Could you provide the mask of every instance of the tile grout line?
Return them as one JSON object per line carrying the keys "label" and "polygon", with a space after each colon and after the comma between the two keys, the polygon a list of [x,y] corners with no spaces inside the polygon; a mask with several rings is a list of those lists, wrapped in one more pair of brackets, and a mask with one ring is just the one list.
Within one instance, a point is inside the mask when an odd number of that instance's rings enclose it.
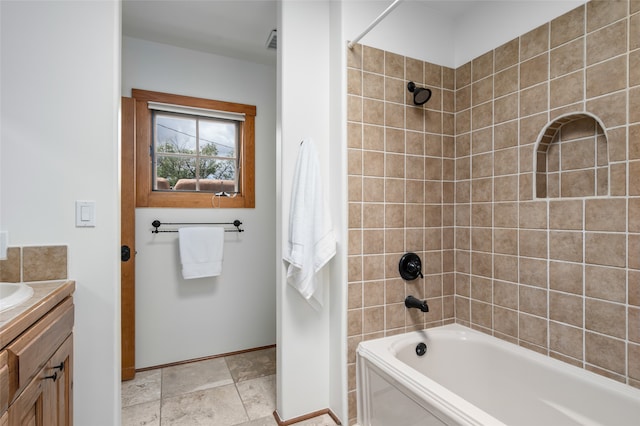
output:
{"label": "tile grout line", "polygon": [[[237,385],[241,381],[239,377],[237,382],[231,371],[230,365],[227,359],[229,357],[223,357],[226,372],[231,379],[236,391],[236,394],[243,408],[246,420],[236,425],[241,425],[265,418],[270,416],[265,416],[254,419],[253,420],[249,414],[248,408]],[[160,378],[159,382],[160,390],[160,394],[158,402],[160,411],[159,413],[158,424],[162,424],[163,420],[162,416],[163,396],[164,396],[163,389],[163,368],[157,368]],[[267,374],[261,373],[256,369],[255,373],[260,375],[249,380],[258,379],[275,375],[275,371],[273,374]],[[265,389],[260,389],[259,395],[262,397],[266,396]],[[157,400],[153,400],[131,405],[132,406],[155,401]],[[176,396],[188,395],[191,392],[187,392]],[[129,406],[125,407],[122,407],[122,409],[128,408]],[[273,398],[269,397],[270,401]],[[198,362],[194,362],[196,365]]]}

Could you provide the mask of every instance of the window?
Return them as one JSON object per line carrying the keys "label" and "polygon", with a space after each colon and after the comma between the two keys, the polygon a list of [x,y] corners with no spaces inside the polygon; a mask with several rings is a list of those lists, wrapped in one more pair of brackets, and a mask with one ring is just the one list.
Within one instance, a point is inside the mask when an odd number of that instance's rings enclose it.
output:
{"label": "window", "polygon": [[239,138],[243,117],[226,119],[214,117],[203,117],[185,112],[165,112],[162,104],[158,110],[156,104],[149,103],[153,115],[152,167],[153,190],[198,191],[234,195],[238,193],[239,179]]}
{"label": "window", "polygon": [[256,110],[255,106],[132,89],[132,96],[136,102],[136,207],[255,207],[254,174],[254,134]]}

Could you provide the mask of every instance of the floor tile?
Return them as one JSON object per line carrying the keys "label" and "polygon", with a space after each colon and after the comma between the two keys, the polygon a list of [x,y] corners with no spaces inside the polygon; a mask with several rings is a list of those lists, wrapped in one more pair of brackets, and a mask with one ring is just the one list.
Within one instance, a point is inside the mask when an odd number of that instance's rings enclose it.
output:
{"label": "floor tile", "polygon": [[250,419],[259,419],[271,415],[276,408],[276,375],[269,376],[243,381],[236,384],[237,389],[246,411]]}
{"label": "floor tile", "polygon": [[134,379],[123,382],[121,386],[122,407],[126,407],[146,402],[159,400],[161,396],[161,372],[159,369],[136,373]]}
{"label": "floor tile", "polygon": [[161,403],[160,400],[153,401],[129,406],[122,409],[122,426],[160,426],[160,407]]}
{"label": "floor tile", "polygon": [[167,398],[192,392],[205,390],[234,383],[225,362],[223,358],[216,358],[197,362],[168,367],[162,369],[162,397]]}
{"label": "floor tile", "polygon": [[[133,381],[122,382],[122,426],[278,426],[273,414],[276,407],[276,375],[275,348],[268,349],[200,361],[138,373]],[[298,426],[335,426],[335,422],[326,415],[295,424]]]}
{"label": "floor tile", "polygon": [[225,357],[228,367],[235,382],[273,375],[276,373],[276,358],[275,347],[262,350],[243,353]]}
{"label": "floor tile", "polygon": [[162,426],[196,426],[203,425],[229,426],[248,421],[248,418],[234,384],[209,389],[163,399],[162,410]]}
{"label": "floor tile", "polygon": [[273,414],[257,419],[242,423],[241,423],[235,426],[278,426],[278,424],[273,416]]}

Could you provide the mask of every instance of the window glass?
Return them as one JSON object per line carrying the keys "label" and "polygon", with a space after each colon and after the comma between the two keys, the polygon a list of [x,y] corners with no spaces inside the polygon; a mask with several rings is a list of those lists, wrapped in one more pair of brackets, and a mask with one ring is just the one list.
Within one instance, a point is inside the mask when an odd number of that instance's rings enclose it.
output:
{"label": "window glass", "polygon": [[154,146],[153,151],[153,191],[184,191],[237,193],[238,184],[238,148],[240,123],[232,120],[221,119],[155,111],[153,115]]}
{"label": "window glass", "polygon": [[123,145],[133,144],[135,155],[136,207],[201,208],[255,208],[255,126],[256,106],[250,105],[136,89],[132,89],[132,96],[135,100],[135,111],[131,119],[134,133],[123,135]]}

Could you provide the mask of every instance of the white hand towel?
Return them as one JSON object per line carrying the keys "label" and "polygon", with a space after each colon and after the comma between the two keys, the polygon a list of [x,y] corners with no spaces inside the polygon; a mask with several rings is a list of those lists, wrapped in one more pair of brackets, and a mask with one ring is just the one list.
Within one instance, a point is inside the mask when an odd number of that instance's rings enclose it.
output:
{"label": "white hand towel", "polygon": [[178,229],[179,235],[179,246],[182,265],[182,274],[184,279],[189,279],[214,276],[221,275],[222,266],[224,241],[224,228],[220,227],[187,227]]}
{"label": "white hand towel", "polygon": [[312,139],[304,139],[298,154],[294,175],[289,216],[289,243],[283,259],[289,263],[287,274],[287,282],[296,289],[316,310],[322,306],[321,295],[321,288],[317,285],[316,273],[336,254],[336,242],[332,227],[331,219],[328,207],[324,199],[319,163],[315,146]]}

